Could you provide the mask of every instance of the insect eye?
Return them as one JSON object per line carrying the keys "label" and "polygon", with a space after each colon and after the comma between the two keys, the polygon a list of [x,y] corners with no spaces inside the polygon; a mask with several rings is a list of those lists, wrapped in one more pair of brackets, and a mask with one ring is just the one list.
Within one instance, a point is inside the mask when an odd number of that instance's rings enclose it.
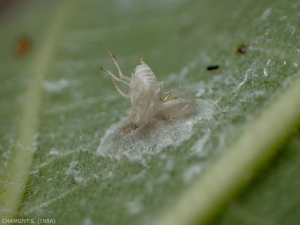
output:
{"label": "insect eye", "polygon": [[129,115],[130,115],[129,118],[130,116],[130,121],[134,123],[137,123],[139,120],[139,115],[135,112],[132,111]]}

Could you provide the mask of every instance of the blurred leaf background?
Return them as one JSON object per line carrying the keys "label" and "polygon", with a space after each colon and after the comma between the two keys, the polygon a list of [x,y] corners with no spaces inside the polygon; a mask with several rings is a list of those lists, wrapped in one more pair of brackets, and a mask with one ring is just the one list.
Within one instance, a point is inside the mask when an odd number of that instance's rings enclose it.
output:
{"label": "blurred leaf background", "polygon": [[[20,186],[21,199],[17,206],[17,218],[55,218],[57,224],[153,224],[187,189],[196,178],[200,179],[214,157],[220,156],[239,135],[246,124],[254,120],[296,77],[299,53],[300,1],[266,1],[168,0],[139,1],[129,0],[95,1],[97,0],[65,1],[18,1],[1,12],[0,71],[0,116],[1,120],[0,135],[0,197],[5,191],[5,185],[11,174],[9,163],[20,148],[19,137],[26,134],[26,129],[20,128],[29,105],[36,114],[33,123],[28,122],[28,131],[37,142],[31,152],[33,160],[19,162],[17,171],[22,171],[23,166],[31,168],[23,173],[27,182]],[[105,50],[115,54],[124,73],[130,75],[139,61],[140,54],[153,70],[159,81],[164,81],[165,90],[169,90],[178,84],[182,85],[198,98],[215,103],[216,112],[213,121],[205,121],[196,128],[193,137],[178,147],[171,146],[158,154],[136,161],[125,158],[118,160],[94,156],[100,141],[109,127],[123,118],[130,105],[130,101],[124,101],[115,89],[108,76],[99,71],[100,65],[112,71],[116,70]],[[214,224],[300,224],[300,198],[299,159],[300,138],[299,132],[286,145],[271,164],[266,167],[257,178],[236,200],[232,201],[222,215],[215,219]],[[18,52],[17,45],[25,37],[29,42],[25,54]],[[217,71],[207,71],[206,67],[213,64],[221,65]],[[237,50],[243,43],[247,49],[246,54],[237,54]],[[31,97],[25,94],[35,88],[39,96]]]}

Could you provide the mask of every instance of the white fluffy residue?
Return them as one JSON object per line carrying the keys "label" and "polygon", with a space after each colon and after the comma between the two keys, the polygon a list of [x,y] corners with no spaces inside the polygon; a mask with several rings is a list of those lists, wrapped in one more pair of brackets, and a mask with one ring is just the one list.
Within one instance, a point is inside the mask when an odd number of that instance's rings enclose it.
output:
{"label": "white fluffy residue", "polygon": [[265,77],[268,77],[267,69],[265,68],[264,67],[263,72]]}
{"label": "white fluffy residue", "polygon": [[262,20],[266,20],[270,13],[271,13],[272,9],[273,8],[270,8],[266,9],[263,13],[261,17]]}
{"label": "white fluffy residue", "polygon": [[165,166],[166,171],[171,172],[173,171],[176,165],[175,164],[174,160],[169,158],[166,163]]}
{"label": "white fluffy residue", "polygon": [[51,148],[50,152],[48,154],[49,156],[58,155],[56,156],[60,155],[59,151],[55,148]]}
{"label": "white fluffy residue", "polygon": [[80,171],[78,170],[76,170],[77,164],[78,166],[79,161],[74,161],[69,164],[69,168],[66,170],[65,174],[68,175],[79,175],[80,173]]}
{"label": "white fluffy residue", "polygon": [[86,217],[83,222],[82,225],[93,225],[94,224],[91,218],[87,217]]}
{"label": "white fluffy residue", "polygon": [[214,109],[214,105],[208,101],[202,100],[197,100],[197,107],[195,113],[186,117],[169,120],[166,120],[157,118],[153,118],[146,123],[137,128],[137,129],[127,133],[122,131],[122,126],[123,128],[127,119],[123,119],[118,123],[111,125],[102,139],[98,148],[96,154],[103,157],[112,158],[119,160],[123,157],[126,157],[131,160],[138,161],[142,161],[145,155],[151,155],[159,153],[163,149],[169,146],[177,147],[184,141],[188,140],[193,134],[194,126],[213,119]]}
{"label": "white fluffy residue", "polygon": [[200,97],[205,93],[205,89],[199,89],[199,90],[195,95],[196,97]]}
{"label": "white fluffy residue", "polygon": [[132,201],[127,202],[125,205],[125,207],[129,214],[134,215],[135,215],[142,211],[143,210],[143,206],[141,202],[141,199],[139,198],[137,198]]}
{"label": "white fluffy residue", "polygon": [[125,179],[124,183],[134,183],[138,181],[139,180],[140,180],[144,179],[146,175],[146,171],[144,169],[143,171],[137,174],[133,175],[126,179]]}
{"label": "white fluffy residue", "polygon": [[77,169],[77,164],[78,166],[79,161],[74,161],[70,163],[68,168],[65,173],[68,177],[69,176],[73,177],[74,181],[79,184],[83,184],[85,183],[85,179],[81,176],[81,171]]}
{"label": "white fluffy residue", "polygon": [[184,183],[188,184],[189,183],[193,180],[194,180],[194,178],[200,174],[201,170],[201,166],[198,164],[194,164],[196,165],[193,165],[187,168],[184,172],[182,176]]}
{"label": "white fluffy residue", "polygon": [[62,79],[56,82],[52,82],[44,81],[42,82],[42,86],[45,90],[49,92],[58,93],[64,89],[69,86],[70,82],[64,79]]}
{"label": "white fluffy residue", "polygon": [[187,75],[189,71],[188,67],[185,67],[181,70],[180,75],[182,76],[186,76]]}
{"label": "white fluffy residue", "polygon": [[171,178],[172,177],[168,174],[165,173],[161,175],[160,176],[157,180],[158,183],[166,183],[170,182]]}
{"label": "white fluffy residue", "polygon": [[237,89],[238,89],[246,83],[248,78],[248,73],[252,70],[248,69],[246,73],[243,81],[238,85]]}
{"label": "white fluffy residue", "polygon": [[252,93],[254,97],[254,98],[261,97],[265,95],[265,91],[261,90],[256,90],[252,92]]}
{"label": "white fluffy residue", "polygon": [[192,151],[191,154],[192,156],[205,157],[207,154],[207,148],[205,148],[206,145],[210,137],[211,133],[211,132],[209,129],[204,135],[204,136],[197,141],[195,143],[192,147]]}

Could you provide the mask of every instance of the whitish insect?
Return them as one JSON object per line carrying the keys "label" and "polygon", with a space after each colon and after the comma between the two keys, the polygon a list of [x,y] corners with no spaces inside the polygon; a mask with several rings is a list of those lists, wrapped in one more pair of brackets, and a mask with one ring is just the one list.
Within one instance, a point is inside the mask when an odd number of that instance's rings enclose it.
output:
{"label": "whitish insect", "polygon": [[[134,124],[135,127],[147,121],[151,118],[157,115],[161,115],[166,118],[178,118],[193,113],[196,106],[195,98],[186,90],[180,86],[174,88],[166,94],[162,91],[163,82],[158,82],[155,75],[149,66],[145,63],[141,57],[140,58],[141,65],[136,66],[135,70],[130,79],[122,73],[114,55],[108,51],[107,52],[111,57],[118,70],[120,78],[116,77],[112,72],[105,70],[101,67],[101,70],[111,75],[112,81],[119,93],[125,98],[130,98],[131,102],[131,108],[128,113],[131,125]],[[117,84],[116,81],[123,83],[129,86],[131,92],[124,93]]]}

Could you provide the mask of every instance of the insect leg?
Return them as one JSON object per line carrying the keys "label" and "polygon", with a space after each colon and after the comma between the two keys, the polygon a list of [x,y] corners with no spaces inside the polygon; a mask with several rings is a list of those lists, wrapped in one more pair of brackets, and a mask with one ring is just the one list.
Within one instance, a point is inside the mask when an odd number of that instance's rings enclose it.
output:
{"label": "insect leg", "polygon": [[162,88],[163,86],[163,81],[162,81],[158,83],[159,87]]}
{"label": "insect leg", "polygon": [[167,109],[168,108],[178,104],[186,102],[185,101],[185,100],[181,98],[179,98],[177,99],[171,100],[166,102],[162,104],[163,108],[163,110]]}
{"label": "insect leg", "polygon": [[115,81],[113,77],[111,77],[112,81],[114,85],[118,91],[123,97],[127,99],[128,98],[130,97],[130,93],[125,94],[123,91],[122,93],[122,91],[119,87]]}
{"label": "insect leg", "polygon": [[123,74],[116,60],[116,58],[113,54],[108,51],[106,51],[111,57],[113,61],[113,62],[117,68],[119,72],[120,78],[126,81],[130,82],[131,80],[132,79],[128,77]]}
{"label": "insect leg", "polygon": [[114,80],[127,84],[129,86],[131,85],[127,82],[117,77],[111,72],[106,70],[101,67],[100,69],[105,72],[111,75],[114,79]]}

